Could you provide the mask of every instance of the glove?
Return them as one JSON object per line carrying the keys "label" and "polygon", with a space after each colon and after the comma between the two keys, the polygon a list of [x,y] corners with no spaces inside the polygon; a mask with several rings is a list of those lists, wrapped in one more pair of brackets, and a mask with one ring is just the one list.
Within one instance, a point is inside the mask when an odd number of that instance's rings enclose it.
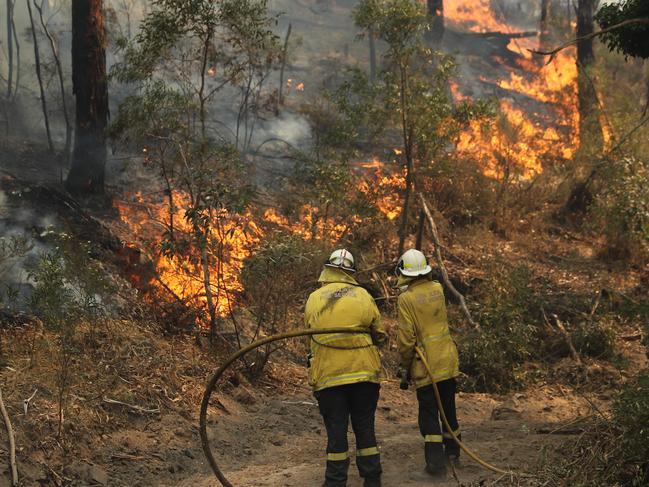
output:
{"label": "glove", "polygon": [[410,381],[410,374],[409,370],[403,368],[398,371],[397,375],[401,380],[400,385],[400,389],[403,390],[408,390]]}

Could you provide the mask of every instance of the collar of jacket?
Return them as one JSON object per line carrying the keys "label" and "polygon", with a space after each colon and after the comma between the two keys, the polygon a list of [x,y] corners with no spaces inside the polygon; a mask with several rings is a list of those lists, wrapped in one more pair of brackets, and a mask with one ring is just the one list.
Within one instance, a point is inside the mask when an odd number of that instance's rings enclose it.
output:
{"label": "collar of jacket", "polygon": [[429,281],[428,276],[429,275],[423,276],[412,277],[400,275],[398,278],[397,285],[398,288],[404,288],[404,291],[411,287],[413,287],[422,283]]}
{"label": "collar of jacket", "polygon": [[358,286],[358,282],[348,273],[342,270],[328,267],[325,267],[321,273],[318,282],[322,284],[337,283],[346,283]]}

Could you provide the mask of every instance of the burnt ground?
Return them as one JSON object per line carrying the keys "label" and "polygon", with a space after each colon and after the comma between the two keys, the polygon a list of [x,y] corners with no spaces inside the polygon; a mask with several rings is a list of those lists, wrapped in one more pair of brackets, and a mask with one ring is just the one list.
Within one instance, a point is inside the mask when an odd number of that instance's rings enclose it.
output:
{"label": "burnt ground", "polygon": [[[23,486],[199,486],[218,485],[206,466],[199,442],[197,412],[204,384],[217,363],[233,350],[232,344],[221,343],[215,354],[186,336],[167,337],[125,283],[115,276],[120,283],[121,310],[107,322],[94,323],[78,335],[80,353],[75,360],[62,439],[57,439],[56,338],[24,315],[1,319],[2,368],[0,378],[5,403],[16,428],[19,468]],[[459,414],[466,443],[485,460],[518,473],[532,474],[563,457],[582,428],[570,424],[576,418],[604,414],[620,386],[646,364],[644,349],[635,338],[637,331],[620,324],[616,348],[625,367],[587,358],[582,366],[565,357],[526,389],[506,395],[463,393],[459,395]],[[238,486],[318,486],[322,480],[325,438],[317,408],[307,386],[305,369],[285,355],[275,356],[264,376],[254,384],[234,373],[210,411],[210,438],[227,476]],[[556,225],[542,232],[523,222],[505,238],[480,229],[458,234],[446,251],[451,274],[466,284],[470,294],[472,285],[486,278],[495,255],[513,264],[522,263],[530,267],[536,284],[551,287],[555,305],[575,297],[594,296],[601,289],[634,295],[646,285],[646,272],[599,259],[596,239]],[[386,486],[421,486],[430,484],[422,473],[422,446],[416,424],[416,401],[413,392],[401,392],[394,381],[384,382],[376,426],[383,454]],[[495,480],[508,485],[536,485],[534,478],[507,478],[484,471],[466,458],[457,473],[461,485],[486,485]],[[9,202],[21,202],[7,218],[13,226],[24,220],[12,218],[41,199],[21,196],[21,182],[8,176],[0,180]],[[54,202],[46,209],[59,224],[74,231],[74,209]],[[0,487],[8,485],[5,442],[0,444]],[[114,215],[99,213],[94,220],[109,224]],[[361,485],[352,465],[350,487]],[[77,227],[80,239],[88,239],[86,224]],[[37,391],[25,414],[23,401]],[[394,350],[386,351],[387,364],[392,363]],[[44,212],[41,206],[30,211],[40,217]],[[395,324],[388,314],[385,325],[393,329]],[[538,364],[528,364],[530,371],[543,368]],[[106,263],[107,272],[116,272],[112,263]],[[445,485],[458,485],[451,477]],[[27,172],[29,165],[16,165]]]}

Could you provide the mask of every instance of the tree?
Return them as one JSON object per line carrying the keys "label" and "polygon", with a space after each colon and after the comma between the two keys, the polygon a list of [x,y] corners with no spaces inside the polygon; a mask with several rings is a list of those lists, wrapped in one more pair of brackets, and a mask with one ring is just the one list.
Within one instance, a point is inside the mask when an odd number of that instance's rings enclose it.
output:
{"label": "tree", "polygon": [[577,38],[580,39],[577,44],[578,90],[578,100],[580,119],[580,147],[583,147],[586,140],[591,139],[596,150],[601,150],[603,143],[601,126],[599,120],[599,108],[597,95],[593,80],[589,73],[589,69],[594,62],[595,58],[593,47],[594,15],[598,0],[579,0],[577,7]]}
{"label": "tree", "polygon": [[66,182],[66,187],[70,192],[90,194],[104,192],[106,153],[106,137],[105,132],[108,121],[108,89],[106,71],[106,64],[104,18],[102,8],[104,0],[72,0],[72,63],[73,91],[76,96],[75,140],[71,167]]}
{"label": "tree", "polygon": [[[163,223],[166,228],[160,251],[183,264],[190,280],[201,283],[200,296],[187,297],[206,306],[209,317],[208,323],[212,338],[216,338],[218,313],[228,296],[228,282],[224,282],[223,265],[229,258],[228,244],[236,233],[240,237],[246,230],[245,218],[237,216],[243,213],[250,198],[251,188],[242,155],[250,146],[258,112],[263,105],[262,88],[274,64],[283,56],[277,38],[269,28],[273,19],[268,17],[265,0],[225,0],[219,3],[208,0],[153,0],[151,12],[143,20],[140,31],[130,43],[123,45],[124,61],[115,67],[113,74],[118,80],[135,86],[136,92],[121,105],[110,133],[132,146],[147,148],[147,163],[158,171],[168,202],[168,218]],[[221,132],[226,123],[215,119],[211,110],[216,95],[225,89],[240,95],[234,106],[237,116],[234,128]]]}
{"label": "tree", "polygon": [[447,82],[453,73],[454,65],[451,59],[434,53],[426,44],[423,37],[429,26],[429,18],[425,9],[412,0],[364,0],[354,14],[357,25],[368,30],[372,29],[387,45],[383,62],[384,69],[374,87],[361,89],[373,99],[373,111],[385,117],[384,129],[394,128],[399,133],[405,182],[399,232],[399,254],[402,253],[409,230],[412,191],[415,185],[415,173],[425,175],[426,171],[467,121],[487,112],[468,102],[454,107],[447,88]]}
{"label": "tree", "polygon": [[428,39],[436,45],[440,44],[443,38],[445,30],[444,5],[444,0],[427,0],[427,10],[430,21],[430,26],[427,35]]}
{"label": "tree", "polygon": [[596,15],[596,19],[603,31],[619,24],[637,19],[646,19],[643,24],[639,23],[622,27],[602,35],[602,41],[608,45],[609,49],[621,52],[626,56],[639,57],[645,59],[649,58],[649,15],[649,2],[642,0],[627,0],[620,3],[611,3],[603,6]]}
{"label": "tree", "polygon": [[48,145],[50,152],[54,153],[54,148],[51,133],[45,93],[41,71],[40,53],[37,35],[30,0],[26,0],[32,35],[34,46],[35,67],[40,93],[42,108],[46,130]]}

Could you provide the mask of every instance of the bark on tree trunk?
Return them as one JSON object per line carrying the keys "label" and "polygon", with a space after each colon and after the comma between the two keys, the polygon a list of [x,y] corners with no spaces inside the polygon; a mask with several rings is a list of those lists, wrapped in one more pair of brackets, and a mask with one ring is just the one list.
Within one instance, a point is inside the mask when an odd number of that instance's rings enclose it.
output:
{"label": "bark on tree trunk", "polygon": [[424,233],[425,227],[425,213],[423,209],[420,212],[418,226],[416,245],[415,249],[422,251]]}
{"label": "bark on tree trunk", "polygon": [[542,0],[541,8],[541,12],[539,32],[539,46],[541,50],[545,49],[548,43],[548,37],[549,33],[548,26],[548,22],[550,6],[550,0]]}
{"label": "bark on tree trunk", "polygon": [[108,97],[106,73],[105,39],[104,20],[102,8],[103,0],[72,0],[72,38],[73,90],[76,97],[75,143],[73,152],[71,168],[66,181],[66,188],[73,193],[103,193],[104,187],[106,153],[105,134],[108,118]]}
{"label": "bark on tree trunk", "polygon": [[370,65],[370,77],[371,81],[376,81],[377,71],[376,48],[374,31],[370,28],[368,33],[369,43]]}
{"label": "bark on tree trunk", "polygon": [[430,20],[430,29],[427,34],[428,39],[435,44],[441,43],[444,35],[445,29],[444,4],[443,0],[427,0],[427,9]]}
{"label": "bark on tree trunk", "polygon": [[8,101],[11,97],[13,80],[13,42],[12,21],[11,21],[13,14],[13,0],[6,0],[6,11],[7,15],[6,20],[7,42],[8,75],[7,82],[7,92],[6,97]]}
{"label": "bark on tree trunk", "polygon": [[[595,148],[603,147],[602,130],[599,115],[597,94],[592,79],[588,73],[589,67],[594,63],[595,57],[593,47],[593,38],[581,40],[577,44],[578,92],[578,99],[580,119],[580,147],[587,140],[592,141]],[[577,38],[588,36],[594,32],[594,13],[599,0],[578,0],[577,11]]]}

